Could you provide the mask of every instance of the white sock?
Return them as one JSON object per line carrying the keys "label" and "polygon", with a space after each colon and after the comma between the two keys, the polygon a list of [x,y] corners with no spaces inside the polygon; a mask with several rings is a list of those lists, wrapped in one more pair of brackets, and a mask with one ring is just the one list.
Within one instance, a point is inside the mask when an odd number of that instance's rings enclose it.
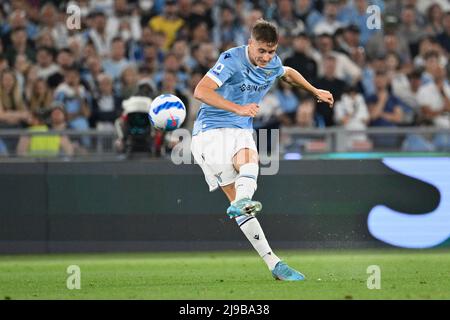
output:
{"label": "white sock", "polygon": [[239,174],[235,181],[235,185],[236,195],[234,202],[244,198],[248,198],[251,199],[253,195],[257,188],[257,179],[259,167],[257,163],[246,163],[240,167]]}
{"label": "white sock", "polygon": [[268,266],[269,270],[274,270],[275,266],[280,260],[272,251],[262,229],[257,219],[252,216],[243,215],[236,218],[236,221],[242,231],[258,253],[263,259]]}

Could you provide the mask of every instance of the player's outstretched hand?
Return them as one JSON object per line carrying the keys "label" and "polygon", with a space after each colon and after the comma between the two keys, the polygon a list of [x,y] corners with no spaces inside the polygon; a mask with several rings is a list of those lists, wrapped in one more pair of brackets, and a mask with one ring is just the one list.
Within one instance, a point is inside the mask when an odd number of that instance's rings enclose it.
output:
{"label": "player's outstretched hand", "polygon": [[252,103],[244,105],[238,109],[237,114],[241,116],[246,116],[255,117],[257,114],[259,110],[259,106],[258,105],[254,103]]}
{"label": "player's outstretched hand", "polygon": [[316,97],[318,101],[319,102],[323,102],[328,103],[331,108],[333,107],[334,101],[333,95],[328,91],[320,89],[317,92]]}

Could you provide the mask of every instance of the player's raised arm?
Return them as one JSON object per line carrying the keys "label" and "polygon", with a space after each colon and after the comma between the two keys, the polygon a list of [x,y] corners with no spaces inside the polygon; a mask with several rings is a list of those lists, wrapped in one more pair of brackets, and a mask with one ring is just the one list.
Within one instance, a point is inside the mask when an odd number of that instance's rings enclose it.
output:
{"label": "player's raised arm", "polygon": [[280,78],[293,86],[296,86],[304,89],[309,92],[319,101],[327,103],[332,107],[334,102],[333,95],[328,91],[316,88],[307,81],[299,72],[294,69],[290,67],[285,67],[285,74]]}
{"label": "player's raised arm", "polygon": [[241,116],[249,116],[254,117],[258,113],[259,107],[254,103],[248,104],[244,106],[241,106],[228,100],[224,98],[214,90],[218,89],[218,84],[214,81],[206,74],[202,79],[197,85],[194,92],[194,97],[199,100],[209,105],[228,111],[235,113]]}

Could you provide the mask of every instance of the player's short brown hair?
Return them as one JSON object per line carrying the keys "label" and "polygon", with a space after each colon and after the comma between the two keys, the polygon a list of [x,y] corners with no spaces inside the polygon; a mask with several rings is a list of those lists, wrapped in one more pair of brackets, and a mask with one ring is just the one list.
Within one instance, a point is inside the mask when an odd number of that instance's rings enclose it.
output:
{"label": "player's short brown hair", "polygon": [[277,27],[272,23],[262,19],[258,19],[252,29],[251,34],[252,38],[256,40],[257,41],[264,42],[270,45],[276,45],[278,42],[278,34]]}

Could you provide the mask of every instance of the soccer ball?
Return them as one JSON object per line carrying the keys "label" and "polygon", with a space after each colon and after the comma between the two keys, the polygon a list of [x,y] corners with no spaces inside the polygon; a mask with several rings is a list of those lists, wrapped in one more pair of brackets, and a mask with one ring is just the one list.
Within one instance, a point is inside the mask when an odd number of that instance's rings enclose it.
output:
{"label": "soccer ball", "polygon": [[186,115],[186,109],[183,103],[177,96],[170,94],[162,94],[154,99],[151,104],[148,112],[150,121],[155,128],[166,131],[171,131],[176,129],[180,127],[185,119]]}

